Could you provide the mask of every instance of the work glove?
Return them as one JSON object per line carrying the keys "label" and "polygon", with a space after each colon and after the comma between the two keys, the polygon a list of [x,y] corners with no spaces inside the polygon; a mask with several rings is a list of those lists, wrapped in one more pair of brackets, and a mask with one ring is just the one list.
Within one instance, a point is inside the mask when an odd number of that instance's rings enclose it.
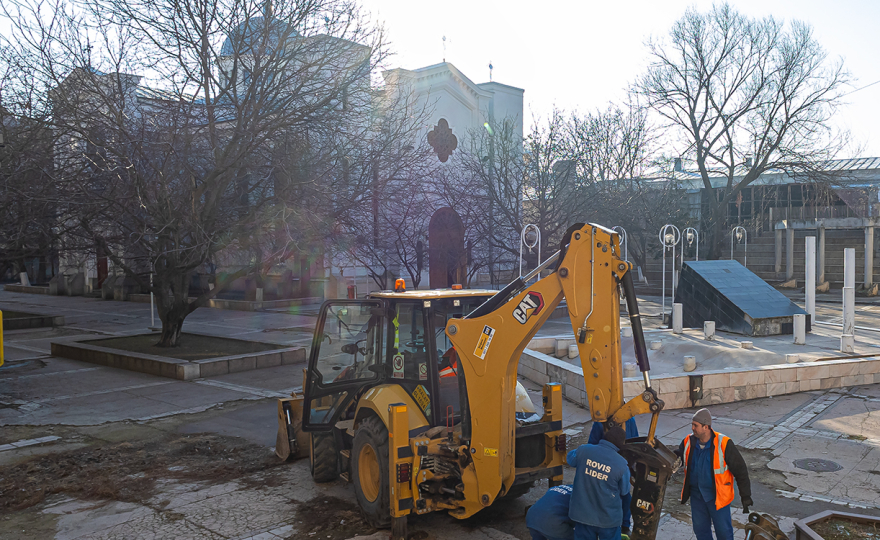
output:
{"label": "work glove", "polygon": [[748,514],[749,512],[749,507],[754,505],[752,499],[747,497],[742,499],[743,509],[743,514]]}
{"label": "work glove", "polygon": [[622,527],[621,530],[621,540],[629,540],[630,530],[628,527]]}

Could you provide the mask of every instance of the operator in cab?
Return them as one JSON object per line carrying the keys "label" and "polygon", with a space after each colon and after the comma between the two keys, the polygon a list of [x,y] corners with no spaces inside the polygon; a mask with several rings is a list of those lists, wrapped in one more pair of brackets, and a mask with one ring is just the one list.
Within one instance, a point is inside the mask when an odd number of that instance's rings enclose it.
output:
{"label": "operator in cab", "polygon": [[625,445],[626,435],[623,429],[619,426],[604,432],[602,440],[597,444],[585,444],[568,453],[567,460],[569,465],[576,468],[575,478],[568,517],[574,522],[574,540],[619,540],[622,534],[623,508],[622,500],[630,495],[630,472],[626,461],[618,452]]}

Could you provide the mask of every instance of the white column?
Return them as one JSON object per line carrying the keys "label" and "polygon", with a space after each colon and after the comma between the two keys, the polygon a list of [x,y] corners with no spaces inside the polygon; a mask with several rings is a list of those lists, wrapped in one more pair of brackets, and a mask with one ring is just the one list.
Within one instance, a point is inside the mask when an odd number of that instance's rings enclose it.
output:
{"label": "white column", "polygon": [[782,271],[782,259],[784,236],[783,238],[784,231],[781,229],[775,229],[775,273],[779,275]]}
{"label": "white column", "polygon": [[816,282],[816,236],[806,236],[805,253],[805,296],[806,312],[811,316],[811,321],[815,321],[815,304]]}
{"label": "white column", "polygon": [[791,280],[794,276],[794,229],[788,228],[786,231],[786,281]]}
{"label": "white column", "polygon": [[855,287],[855,248],[845,248],[844,259],[844,287]]}
{"label": "white column", "polygon": [[682,303],[673,303],[672,316],[672,323],[673,333],[678,334],[683,334],[682,311]]}
{"label": "white column", "polygon": [[843,324],[842,333],[840,341],[840,352],[849,353],[854,352],[854,311],[855,289],[855,248],[845,248],[844,272],[843,305]]}
{"label": "white column", "polygon": [[864,283],[865,288],[868,289],[873,285],[873,277],[874,227],[871,225],[865,227],[865,240]]}

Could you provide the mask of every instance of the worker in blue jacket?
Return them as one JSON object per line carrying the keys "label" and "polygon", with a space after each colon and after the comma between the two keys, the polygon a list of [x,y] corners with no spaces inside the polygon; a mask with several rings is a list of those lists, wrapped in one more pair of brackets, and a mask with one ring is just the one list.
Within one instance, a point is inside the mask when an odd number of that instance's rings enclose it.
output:
{"label": "worker in blue jacket", "polygon": [[622,498],[630,494],[630,472],[626,461],[618,452],[624,445],[626,438],[624,430],[618,426],[605,432],[602,440],[597,444],[582,445],[568,453],[567,460],[569,465],[576,468],[572,495],[568,517],[574,522],[575,540],[619,540],[621,536],[621,525],[623,517]]}
{"label": "worker in blue jacket", "polygon": [[526,517],[526,524],[531,534],[532,540],[574,540],[574,524],[569,517],[569,508],[573,485],[562,485],[551,488],[533,505],[529,508]]}
{"label": "worker in blue jacket", "polygon": [[[629,536],[631,525],[631,493],[621,499],[623,515],[621,529],[622,534]],[[587,444],[597,444],[602,440],[604,432],[604,425],[600,422],[593,422]],[[625,422],[625,431],[627,440],[634,438],[639,437],[638,428],[634,416]]]}

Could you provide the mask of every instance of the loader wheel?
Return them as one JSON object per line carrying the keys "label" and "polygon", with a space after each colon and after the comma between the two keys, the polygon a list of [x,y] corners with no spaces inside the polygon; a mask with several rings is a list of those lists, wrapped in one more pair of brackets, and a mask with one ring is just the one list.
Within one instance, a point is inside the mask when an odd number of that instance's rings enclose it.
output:
{"label": "loader wheel", "polygon": [[370,525],[377,528],[387,528],[391,525],[388,464],[388,432],[381,420],[376,417],[370,417],[361,422],[354,436],[352,452],[352,474],[357,500]]}
{"label": "loader wheel", "polygon": [[512,486],[509,492],[499,499],[503,501],[508,501],[516,499],[524,495],[529,492],[532,487],[534,487],[534,482],[528,482],[519,484]]}
{"label": "loader wheel", "polygon": [[320,483],[334,481],[338,476],[338,456],[334,434],[331,430],[330,432],[312,432],[310,435],[310,470],[314,481]]}

